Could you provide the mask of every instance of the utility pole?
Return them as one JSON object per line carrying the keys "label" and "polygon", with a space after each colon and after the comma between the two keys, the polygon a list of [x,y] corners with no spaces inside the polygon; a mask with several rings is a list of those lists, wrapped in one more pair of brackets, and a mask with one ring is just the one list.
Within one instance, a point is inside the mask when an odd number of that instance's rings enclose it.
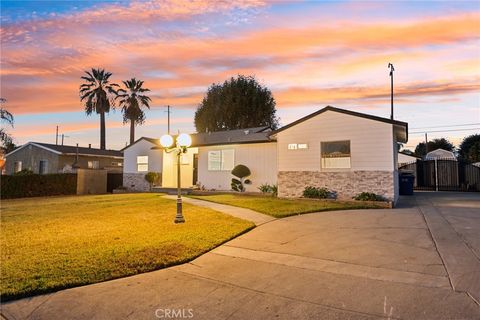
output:
{"label": "utility pole", "polygon": [[428,139],[427,132],[425,132],[425,157],[428,152]]}
{"label": "utility pole", "polygon": [[168,104],[167,107],[167,112],[166,110],[167,116],[167,134],[170,134],[170,116],[171,112],[170,108],[171,108]]}
{"label": "utility pole", "polygon": [[389,74],[391,78],[391,115],[390,117],[392,121],[394,117],[393,100],[393,73],[395,70],[393,64],[389,63],[388,66],[389,69],[390,67],[390,74]]}
{"label": "utility pole", "polygon": [[58,130],[59,126],[57,124],[56,129],[56,145],[58,145]]}

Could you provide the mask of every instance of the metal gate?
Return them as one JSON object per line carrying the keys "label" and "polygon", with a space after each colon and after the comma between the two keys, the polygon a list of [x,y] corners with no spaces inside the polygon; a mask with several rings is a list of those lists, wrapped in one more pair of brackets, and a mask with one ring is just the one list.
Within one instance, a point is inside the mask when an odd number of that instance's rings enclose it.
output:
{"label": "metal gate", "polygon": [[480,167],[478,167],[466,162],[448,159],[437,159],[435,160],[418,160],[415,162],[404,164],[399,167],[399,171],[407,171],[412,172],[415,176],[414,190],[421,190],[446,191],[480,191]]}
{"label": "metal gate", "polygon": [[123,185],[123,173],[108,173],[107,176],[107,192],[111,192],[110,193],[115,189]]}

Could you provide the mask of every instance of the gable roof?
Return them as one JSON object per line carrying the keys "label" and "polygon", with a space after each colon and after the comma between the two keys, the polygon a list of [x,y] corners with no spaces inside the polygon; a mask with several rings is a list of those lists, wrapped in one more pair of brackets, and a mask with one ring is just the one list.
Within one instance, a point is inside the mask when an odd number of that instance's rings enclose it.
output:
{"label": "gable roof", "polygon": [[327,106],[311,114],[297,120],[274,131],[270,132],[270,136],[274,135],[278,133],[294,126],[312,118],[325,112],[330,111],[336,112],[349,115],[367,119],[387,123],[399,126],[404,127],[406,131],[406,135],[408,136],[408,123],[396,120],[393,120],[363,113],[342,109],[331,106]]}
{"label": "gable roof", "polygon": [[205,133],[197,133],[191,135],[192,139],[192,147],[204,146],[219,145],[237,144],[254,143],[271,142],[272,141],[269,137],[271,130],[267,125],[262,127],[257,127],[224,131],[211,132]]}
{"label": "gable roof", "polygon": [[[259,143],[276,142],[268,136],[271,130],[267,125],[262,127],[256,127],[240,129],[212,132],[190,134],[192,141],[191,147],[211,146],[218,145],[244,144]],[[160,145],[152,147],[152,149],[162,149],[164,148]],[[174,139],[177,137],[174,134]]]}
{"label": "gable roof", "polygon": [[[43,149],[59,155],[76,155],[77,151],[77,146],[61,145],[52,144],[36,142],[29,142],[14,150],[5,156],[8,156],[24,148],[29,145],[32,145]],[[123,154],[121,151],[113,150],[105,150],[94,148],[82,147],[78,147],[78,155],[97,156],[102,157],[123,158]]]}
{"label": "gable roof", "polygon": [[129,148],[139,142],[143,140],[145,140],[157,146],[160,146],[160,140],[158,139],[146,137],[142,137],[138,139],[131,144],[119,150],[123,152],[124,150]]}

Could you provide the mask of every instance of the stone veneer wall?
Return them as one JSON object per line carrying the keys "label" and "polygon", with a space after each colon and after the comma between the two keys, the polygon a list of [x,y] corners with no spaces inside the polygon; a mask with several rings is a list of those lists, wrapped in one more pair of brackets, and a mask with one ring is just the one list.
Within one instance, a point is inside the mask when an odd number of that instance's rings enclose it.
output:
{"label": "stone veneer wall", "polygon": [[324,187],[337,193],[337,198],[342,199],[349,199],[361,192],[372,192],[383,196],[392,202],[394,199],[394,172],[386,171],[360,171],[338,172],[297,171],[280,171],[278,174],[278,197],[301,197],[305,186]]}
{"label": "stone veneer wall", "polygon": [[127,188],[128,190],[139,191],[149,191],[150,187],[149,183],[145,180],[145,174],[147,173],[123,173],[123,186]]}

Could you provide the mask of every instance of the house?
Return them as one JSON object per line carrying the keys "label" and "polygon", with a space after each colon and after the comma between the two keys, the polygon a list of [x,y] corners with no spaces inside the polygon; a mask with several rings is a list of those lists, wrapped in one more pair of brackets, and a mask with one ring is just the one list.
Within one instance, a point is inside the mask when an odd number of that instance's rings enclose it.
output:
{"label": "house", "polygon": [[[306,186],[326,187],[335,192],[339,198],[351,198],[362,191],[375,192],[395,202],[398,197],[398,163],[397,142],[406,143],[408,136],[408,127],[407,123],[329,106],[274,131],[264,127],[216,132],[192,134],[192,146],[182,160],[182,188],[200,184],[207,189],[230,190],[231,170],[235,165],[242,164],[247,166],[252,173],[249,178],[253,183],[246,186],[247,191],[257,191],[261,184],[277,184],[280,197],[300,197]],[[158,139],[142,138],[123,150],[125,157],[124,176],[143,175],[150,170],[162,173],[162,187],[176,187],[176,159],[160,147]]]}
{"label": "house", "polygon": [[279,197],[300,197],[306,186],[325,187],[336,192],[339,198],[351,198],[361,192],[373,192],[395,202],[398,198],[397,143],[406,143],[408,135],[408,127],[407,123],[402,122],[328,106],[279,129],[270,134],[277,140],[277,153],[278,163],[277,167],[278,193]]}
{"label": "house", "polygon": [[440,148],[438,149],[437,149],[427,153],[425,156],[425,160],[441,160],[439,159],[446,160],[456,160],[456,158],[453,152],[449,151]]}
{"label": "house", "polygon": [[412,154],[408,154],[401,151],[399,151],[398,154],[398,165],[401,166],[405,164],[416,162],[418,160],[422,158],[416,157],[416,156]]}
{"label": "house", "polygon": [[267,127],[250,128],[218,132],[202,133],[192,135],[192,145],[198,149],[198,184],[206,189],[225,190],[230,190],[232,177],[231,172],[235,165],[242,164],[246,165],[251,171],[250,179],[252,183],[246,186],[246,191],[258,191],[258,187],[263,184],[276,184],[277,180],[277,154],[276,141],[270,137],[271,129]]}
{"label": "house", "polygon": [[109,172],[122,172],[123,160],[123,155],[121,151],[111,150],[104,150],[88,147],[82,147],[34,142],[29,142],[10,152],[6,156],[5,172],[9,175],[24,169],[30,170],[37,174],[60,173],[74,172],[77,168],[94,169],[105,169]]}

